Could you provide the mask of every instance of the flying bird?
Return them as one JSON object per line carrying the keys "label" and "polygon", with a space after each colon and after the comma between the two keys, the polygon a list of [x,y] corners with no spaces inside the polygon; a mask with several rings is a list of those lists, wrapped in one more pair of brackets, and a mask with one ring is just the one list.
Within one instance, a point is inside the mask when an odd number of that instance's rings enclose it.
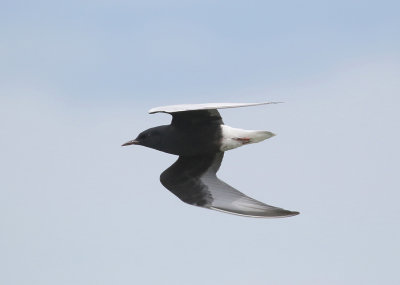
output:
{"label": "flying bird", "polygon": [[178,160],[161,174],[160,178],[161,184],[184,202],[193,205],[237,215],[269,218],[294,216],[300,212],[290,211],[265,204],[245,195],[221,180],[216,175],[222,162],[225,151],[249,144],[259,142],[272,137],[273,133],[267,131],[238,129],[225,125],[217,109],[251,106],[278,103],[276,102],[265,102],[263,103],[219,103],[174,105],[154,108],[149,111],[150,114],[162,112],[172,114],[172,122],[168,125],[158,126],[144,131],[138,135],[136,139],[126,142],[121,146],[134,145],[140,145],[179,156]]}

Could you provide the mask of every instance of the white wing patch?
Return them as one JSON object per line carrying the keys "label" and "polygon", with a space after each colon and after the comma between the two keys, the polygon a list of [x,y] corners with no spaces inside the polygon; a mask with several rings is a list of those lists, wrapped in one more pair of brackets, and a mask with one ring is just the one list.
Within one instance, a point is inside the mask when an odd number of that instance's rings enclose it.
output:
{"label": "white wing patch", "polygon": [[159,112],[170,113],[186,111],[201,110],[221,109],[228,108],[232,108],[249,106],[253,106],[269,104],[274,104],[283,103],[281,102],[264,102],[260,103],[216,103],[194,104],[188,104],[174,105],[158,107],[150,109],[149,112],[151,114]]}

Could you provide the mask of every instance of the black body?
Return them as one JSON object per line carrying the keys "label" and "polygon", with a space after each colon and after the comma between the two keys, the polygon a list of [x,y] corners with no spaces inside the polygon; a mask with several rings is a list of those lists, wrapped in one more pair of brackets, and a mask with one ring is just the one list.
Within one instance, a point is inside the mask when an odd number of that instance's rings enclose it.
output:
{"label": "black body", "polygon": [[172,113],[173,117],[171,124],[157,127],[149,129],[141,133],[135,140],[138,144],[172,154],[182,156],[194,156],[204,154],[213,154],[219,151],[222,137],[221,130],[222,119],[216,110],[198,110],[196,111]]}

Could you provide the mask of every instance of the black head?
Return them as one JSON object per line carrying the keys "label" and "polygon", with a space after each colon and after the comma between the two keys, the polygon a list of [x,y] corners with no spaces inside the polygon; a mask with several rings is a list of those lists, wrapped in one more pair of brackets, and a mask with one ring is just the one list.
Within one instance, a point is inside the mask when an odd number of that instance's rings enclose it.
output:
{"label": "black head", "polygon": [[157,127],[146,130],[142,132],[138,135],[136,139],[127,142],[122,145],[122,146],[133,145],[140,145],[152,148],[158,149],[160,144],[162,143],[162,131],[164,127],[165,126],[159,126],[161,127]]}

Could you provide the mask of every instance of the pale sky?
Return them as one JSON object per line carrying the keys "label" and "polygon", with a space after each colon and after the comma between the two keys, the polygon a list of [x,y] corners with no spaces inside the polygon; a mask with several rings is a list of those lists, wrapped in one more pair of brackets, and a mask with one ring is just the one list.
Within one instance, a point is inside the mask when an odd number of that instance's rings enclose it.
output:
{"label": "pale sky", "polygon": [[[0,284],[32,285],[143,284],[272,284],[276,285],[399,284],[400,228],[399,190],[400,100],[400,4],[396,1],[197,1],[105,1],[5,1],[0,12],[0,174]],[[268,130],[278,134],[273,139],[227,152],[218,176],[238,189],[265,203],[302,213],[295,217],[280,219],[250,219],[185,205],[159,183],[159,174],[176,160],[174,156],[138,146],[121,148],[122,144],[147,128],[169,123],[170,115],[146,113],[152,107],[183,103],[230,102],[255,102],[284,100],[284,104],[221,110],[225,123],[233,127]]]}

